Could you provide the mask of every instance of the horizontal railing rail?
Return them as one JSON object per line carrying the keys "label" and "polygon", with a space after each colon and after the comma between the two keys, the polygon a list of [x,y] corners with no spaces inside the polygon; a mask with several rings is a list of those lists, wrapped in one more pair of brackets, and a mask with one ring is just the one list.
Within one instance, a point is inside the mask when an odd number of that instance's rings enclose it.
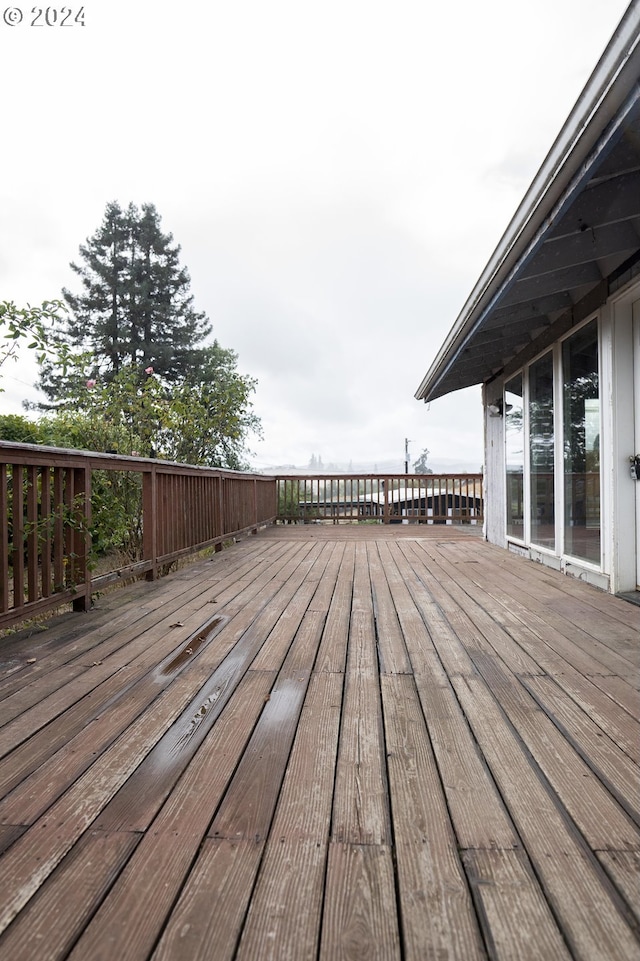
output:
{"label": "horizontal railing rail", "polygon": [[285,522],[307,523],[332,521],[336,523],[344,522],[453,524],[457,523],[483,524],[483,474],[448,474],[366,474],[353,475],[337,474],[291,475],[278,477],[278,520]]}
{"label": "horizontal railing rail", "polygon": [[[277,514],[277,484],[274,477],[178,464],[172,462],[0,441],[0,628],[68,602],[78,611],[90,608],[92,593],[115,581],[142,575],[153,580],[167,565],[184,556],[210,546],[220,547],[224,541],[274,522]],[[128,547],[109,569],[109,532],[111,521]],[[126,516],[112,517],[115,503]],[[103,531],[103,543],[96,543],[98,530]]]}

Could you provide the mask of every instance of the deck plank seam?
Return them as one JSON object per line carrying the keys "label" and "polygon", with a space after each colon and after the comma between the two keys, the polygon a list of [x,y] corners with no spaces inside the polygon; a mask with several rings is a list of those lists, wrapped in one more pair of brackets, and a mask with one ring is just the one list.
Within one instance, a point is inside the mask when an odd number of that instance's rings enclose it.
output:
{"label": "deck plank seam", "polygon": [[[592,771],[594,775],[612,796],[636,827],[640,829],[640,811],[630,804],[619,789],[612,783],[604,771],[598,767],[588,753],[572,733],[536,694],[535,690],[530,690],[524,681],[525,687],[535,702],[586,764]],[[607,733],[603,731],[602,736],[609,740]],[[638,782],[640,785],[640,768],[638,774]],[[613,741],[611,745],[617,747]],[[628,759],[633,763],[633,759]]]}

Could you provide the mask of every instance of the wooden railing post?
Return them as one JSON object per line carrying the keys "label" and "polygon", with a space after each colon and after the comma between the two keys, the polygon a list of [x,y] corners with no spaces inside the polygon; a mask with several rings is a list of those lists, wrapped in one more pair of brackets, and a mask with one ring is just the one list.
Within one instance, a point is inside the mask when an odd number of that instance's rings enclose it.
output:
{"label": "wooden railing post", "polygon": [[157,559],[158,553],[157,548],[158,534],[157,530],[158,516],[158,499],[156,465],[151,465],[150,469],[144,471],[142,476],[143,492],[142,520],[143,530],[143,560],[151,562],[151,567],[146,573],[146,580],[153,581],[157,576]]}
{"label": "wooden railing post", "polygon": [[64,468],[57,466],[54,470],[54,482],[53,486],[54,498],[53,508],[54,512],[54,549],[53,553],[54,567],[54,593],[64,592],[65,584],[64,559]]}
{"label": "wooden railing post", "polygon": [[41,591],[44,598],[48,597],[51,592],[52,560],[52,536],[53,526],[51,494],[51,470],[50,466],[44,466],[41,471],[41,493],[40,497],[43,528],[41,540]]}
{"label": "wooden railing post", "polygon": [[91,548],[91,470],[89,466],[74,468],[67,473],[73,474],[72,492],[73,496],[71,509],[73,513],[73,525],[71,541],[73,563],[71,567],[75,583],[83,585],[82,593],[73,599],[72,605],[74,611],[88,611],[91,607],[91,573],[89,567],[89,560]]}
{"label": "wooden railing post", "polygon": [[8,507],[9,503],[8,488],[8,465],[0,464],[0,611],[4,612],[9,609],[9,554],[8,550],[9,540]]}
{"label": "wooden railing post", "polygon": [[25,571],[24,554],[24,523],[23,500],[23,467],[15,464],[12,468],[12,556],[14,603],[14,608],[21,608],[24,604],[24,575]]}
{"label": "wooden railing post", "polygon": [[30,603],[37,598],[39,577],[38,570],[38,542],[39,538],[38,519],[38,471],[34,465],[29,465],[26,469],[26,505],[27,519],[26,542],[27,572],[27,599]]}
{"label": "wooden railing post", "polygon": [[258,510],[258,494],[257,485],[258,483],[256,479],[254,479],[253,484],[254,506],[254,520],[255,526],[252,532],[253,534],[257,534],[258,530],[258,521],[259,517]]}

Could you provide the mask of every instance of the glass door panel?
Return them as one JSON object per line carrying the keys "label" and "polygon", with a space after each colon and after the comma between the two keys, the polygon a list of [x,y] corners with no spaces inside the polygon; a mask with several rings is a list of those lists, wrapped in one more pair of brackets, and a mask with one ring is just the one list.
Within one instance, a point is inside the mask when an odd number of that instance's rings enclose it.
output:
{"label": "glass door panel", "polygon": [[524,540],[524,426],[523,381],[522,373],[518,375],[505,384],[504,410],[505,420],[506,503],[506,528],[507,536]]}
{"label": "glass door panel", "polygon": [[567,554],[599,564],[601,560],[600,515],[600,412],[597,322],[593,321],[562,344],[563,383],[564,444],[564,549]]}
{"label": "glass door panel", "polygon": [[554,462],[553,360],[551,351],[532,364],[529,371],[530,479],[531,542],[552,550],[555,548]]}

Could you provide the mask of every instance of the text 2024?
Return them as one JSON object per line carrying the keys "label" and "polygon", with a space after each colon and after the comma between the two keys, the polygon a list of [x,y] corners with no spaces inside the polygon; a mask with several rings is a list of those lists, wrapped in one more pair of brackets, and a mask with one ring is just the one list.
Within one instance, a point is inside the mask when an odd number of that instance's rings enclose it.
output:
{"label": "text 2024", "polygon": [[58,8],[50,7],[45,8],[35,7],[30,10],[33,18],[30,25],[36,27],[54,26],[69,27],[76,25],[85,26],[85,12],[83,7],[75,11],[71,8],[65,7]]}

